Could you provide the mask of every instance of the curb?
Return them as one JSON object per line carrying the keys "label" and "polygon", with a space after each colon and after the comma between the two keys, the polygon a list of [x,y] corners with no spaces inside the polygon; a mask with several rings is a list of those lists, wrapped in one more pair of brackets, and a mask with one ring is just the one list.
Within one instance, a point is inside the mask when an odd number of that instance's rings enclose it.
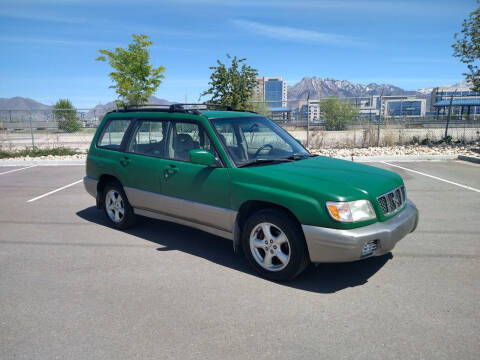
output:
{"label": "curb", "polygon": [[480,157],[474,157],[462,155],[459,155],[458,158],[458,160],[460,160],[474,163],[479,164],[480,164]]}
{"label": "curb", "polygon": [[60,160],[40,159],[35,160],[0,160],[0,166],[3,167],[12,166],[12,167],[37,165],[38,166],[74,166],[85,165],[86,161],[85,159],[71,160]]}

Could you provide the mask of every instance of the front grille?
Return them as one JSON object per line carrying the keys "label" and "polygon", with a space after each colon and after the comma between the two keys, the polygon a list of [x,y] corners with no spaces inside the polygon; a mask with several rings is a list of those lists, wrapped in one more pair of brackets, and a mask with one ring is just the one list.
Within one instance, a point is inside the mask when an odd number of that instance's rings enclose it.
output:
{"label": "front grille", "polygon": [[388,215],[400,209],[404,204],[406,200],[405,188],[403,185],[393,190],[378,197],[377,199],[384,215]]}

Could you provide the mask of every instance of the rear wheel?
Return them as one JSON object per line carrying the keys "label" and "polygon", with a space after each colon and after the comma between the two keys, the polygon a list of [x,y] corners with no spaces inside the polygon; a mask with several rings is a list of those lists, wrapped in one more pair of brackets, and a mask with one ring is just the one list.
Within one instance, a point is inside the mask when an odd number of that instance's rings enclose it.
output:
{"label": "rear wheel", "polygon": [[117,183],[110,183],[105,186],[103,194],[104,200],[104,210],[108,223],[113,227],[119,229],[126,229],[135,224],[135,216],[121,185]]}
{"label": "rear wheel", "polygon": [[305,241],[301,229],[296,221],[288,214],[280,210],[272,208],[259,211],[251,216],[246,222],[243,230],[242,243],[244,252],[248,261],[253,268],[264,277],[272,280],[281,281],[291,280],[302,272],[308,264],[309,260]]}

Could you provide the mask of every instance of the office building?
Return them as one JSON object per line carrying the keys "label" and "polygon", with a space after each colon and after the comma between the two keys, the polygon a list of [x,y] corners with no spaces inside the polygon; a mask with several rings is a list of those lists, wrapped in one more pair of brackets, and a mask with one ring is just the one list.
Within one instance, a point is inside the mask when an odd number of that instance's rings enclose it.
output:
{"label": "office building", "polygon": [[287,93],[288,89],[287,82],[280,77],[257,77],[256,82],[254,89],[254,97],[256,101],[263,101],[267,103],[271,108],[287,108]]}

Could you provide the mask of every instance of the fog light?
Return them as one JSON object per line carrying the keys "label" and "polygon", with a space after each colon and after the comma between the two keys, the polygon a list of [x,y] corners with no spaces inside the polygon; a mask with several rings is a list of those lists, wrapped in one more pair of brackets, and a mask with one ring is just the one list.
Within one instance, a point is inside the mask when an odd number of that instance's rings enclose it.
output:
{"label": "fog light", "polygon": [[361,256],[363,257],[373,255],[377,249],[378,240],[369,240],[364,246],[361,252]]}

